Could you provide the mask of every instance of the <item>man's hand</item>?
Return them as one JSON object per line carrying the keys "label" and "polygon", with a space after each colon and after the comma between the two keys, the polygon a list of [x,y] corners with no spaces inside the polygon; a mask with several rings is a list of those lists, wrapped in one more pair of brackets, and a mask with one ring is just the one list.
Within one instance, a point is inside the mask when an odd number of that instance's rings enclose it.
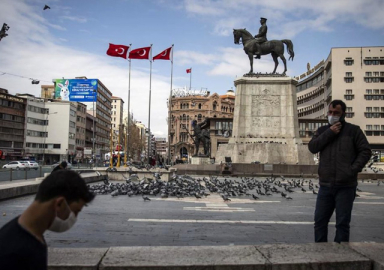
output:
{"label": "man's hand", "polygon": [[338,134],[340,131],[342,127],[342,126],[341,122],[337,122],[331,126],[330,129],[336,134]]}

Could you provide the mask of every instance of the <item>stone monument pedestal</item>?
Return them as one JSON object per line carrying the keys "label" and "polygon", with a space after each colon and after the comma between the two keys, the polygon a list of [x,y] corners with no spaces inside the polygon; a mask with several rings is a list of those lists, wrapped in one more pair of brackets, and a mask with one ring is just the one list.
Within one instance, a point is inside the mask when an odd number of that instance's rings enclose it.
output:
{"label": "stone monument pedestal", "polygon": [[231,157],[233,163],[249,163],[257,161],[261,163],[278,164],[298,164],[309,165],[314,164],[314,159],[307,146],[302,144],[302,140],[299,136],[299,131],[297,111],[296,94],[295,87],[298,82],[290,77],[260,75],[260,77],[242,77],[235,80],[236,92],[235,106],[232,136],[227,144],[221,144],[216,155],[215,163],[225,162],[225,157]]}
{"label": "stone monument pedestal", "polygon": [[210,157],[191,157],[191,164],[198,165],[202,165],[211,164],[211,160]]}

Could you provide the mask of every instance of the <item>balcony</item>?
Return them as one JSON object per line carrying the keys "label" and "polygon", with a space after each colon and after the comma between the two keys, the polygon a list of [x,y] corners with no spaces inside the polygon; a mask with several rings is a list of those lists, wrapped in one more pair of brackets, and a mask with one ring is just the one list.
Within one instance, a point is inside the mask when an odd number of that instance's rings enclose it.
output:
{"label": "balcony", "polygon": [[354,98],[354,94],[346,94],[345,96],[344,94],[344,99],[347,100],[353,100]]}
{"label": "balcony", "polygon": [[364,112],[364,116],[367,118],[384,118],[384,112]]}

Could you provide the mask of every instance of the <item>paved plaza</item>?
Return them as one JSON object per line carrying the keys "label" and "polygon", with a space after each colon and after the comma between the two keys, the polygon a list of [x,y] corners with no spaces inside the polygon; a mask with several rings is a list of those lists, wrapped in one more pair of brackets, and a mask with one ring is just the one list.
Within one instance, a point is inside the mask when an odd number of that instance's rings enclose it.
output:
{"label": "paved plaza", "polygon": [[[45,234],[48,245],[52,247],[99,247],[122,246],[189,246],[212,245],[249,245],[287,243],[308,243],[313,242],[313,217],[316,195],[309,191],[303,192],[298,189],[289,195],[293,200],[287,200],[278,194],[270,196],[262,196],[256,201],[250,196],[230,197],[231,201],[224,202],[220,195],[215,193],[201,199],[190,197],[181,198],[171,197],[163,199],[158,196],[148,196],[152,201],[144,201],[140,195],[131,197],[125,196],[97,195],[94,201],[81,212],[77,223],[71,231],[59,234],[51,232]],[[376,181],[359,181],[359,196],[355,202],[351,225],[351,242],[384,242],[384,219],[382,215],[384,206],[384,184]],[[21,213],[30,203],[35,196],[26,196],[0,202],[0,210],[2,214],[0,221],[0,226]],[[334,216],[329,227],[329,242],[334,238]]]}

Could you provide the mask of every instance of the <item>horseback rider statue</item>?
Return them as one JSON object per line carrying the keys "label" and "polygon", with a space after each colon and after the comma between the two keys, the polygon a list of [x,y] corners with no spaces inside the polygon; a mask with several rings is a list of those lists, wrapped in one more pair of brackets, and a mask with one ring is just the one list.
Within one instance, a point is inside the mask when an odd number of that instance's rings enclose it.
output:
{"label": "horseback rider statue", "polygon": [[267,33],[268,29],[266,23],[267,19],[262,17],[260,19],[261,28],[260,26],[259,30],[259,34],[255,35],[256,49],[256,53],[255,51],[256,56],[255,59],[260,59],[260,53],[261,55],[260,48],[260,44],[265,42],[268,41],[267,38]]}
{"label": "horseback rider statue", "polygon": [[275,64],[272,74],[276,74],[276,70],[278,65],[278,58],[282,59],[284,66],[284,70],[281,76],[285,76],[287,69],[287,65],[286,60],[284,54],[284,44],[286,45],[289,56],[289,60],[293,60],[294,56],[293,45],[292,41],[287,39],[277,40],[267,40],[267,27],[266,23],[267,19],[262,17],[260,20],[261,26],[258,34],[254,36],[248,31],[245,28],[241,29],[233,29],[234,41],[235,44],[243,44],[243,48],[249,59],[250,65],[250,70],[247,76],[253,76],[253,67],[254,55],[256,59],[260,59],[260,56],[263,55],[271,54],[272,57]]}

